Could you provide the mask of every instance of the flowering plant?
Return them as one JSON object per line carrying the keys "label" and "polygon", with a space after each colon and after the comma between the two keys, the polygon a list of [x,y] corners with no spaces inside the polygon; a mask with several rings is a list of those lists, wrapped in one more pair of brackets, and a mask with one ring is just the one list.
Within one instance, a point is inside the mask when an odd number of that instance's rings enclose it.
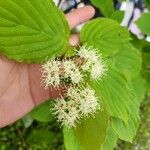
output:
{"label": "flowering plant", "polygon": [[64,125],[67,127],[74,127],[76,126],[76,122],[83,116],[84,117],[88,116],[90,114],[94,114],[99,107],[100,107],[98,103],[98,99],[95,95],[95,91],[91,89],[89,85],[86,85],[86,77],[89,74],[91,80],[101,79],[104,75],[106,71],[106,65],[103,60],[101,55],[98,56],[97,52],[96,54],[96,49],[92,48],[93,47],[82,46],[79,51],[77,51],[75,56],[73,57],[75,58],[67,58],[63,60],[63,58],[60,60],[53,58],[45,63],[42,67],[42,74],[43,80],[42,80],[45,85],[46,89],[49,85],[49,87],[53,87],[58,88],[63,84],[67,84],[68,83],[70,87],[68,88],[66,93],[63,99],[63,95],[61,95],[61,98],[56,100],[55,103],[53,110],[54,110],[54,114],[58,115],[58,121],[62,122],[62,125]]}
{"label": "flowering plant", "polygon": [[[142,65],[142,57],[140,52],[134,44],[128,30],[125,28],[120,26],[117,19],[103,18],[94,19],[85,24],[80,33],[81,43],[77,48],[71,47],[68,41],[70,33],[70,30],[66,20],[63,14],[54,4],[51,0],[27,0],[23,1],[15,0],[2,0],[0,3],[0,53],[1,53],[9,58],[19,62],[34,63],[41,63],[42,65],[41,71],[42,75],[41,79],[46,88],[53,87],[58,88],[63,85],[67,86],[64,95],[60,95],[60,98],[53,101],[51,107],[52,115],[55,115],[60,124],[63,128],[64,140],[66,149],[71,150],[83,149],[87,150],[96,149],[94,150],[105,149],[109,144],[111,148],[113,148],[118,138],[127,141],[132,142],[137,130],[140,121],[139,112],[140,103],[144,95],[144,82],[141,75]],[[138,86],[142,89],[139,93]],[[110,15],[110,13],[106,13],[106,17]]]}

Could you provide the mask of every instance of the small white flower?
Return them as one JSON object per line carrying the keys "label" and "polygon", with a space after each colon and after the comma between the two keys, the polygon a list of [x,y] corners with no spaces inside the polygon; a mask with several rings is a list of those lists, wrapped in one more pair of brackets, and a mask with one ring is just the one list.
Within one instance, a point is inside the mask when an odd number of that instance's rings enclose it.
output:
{"label": "small white flower", "polygon": [[93,90],[88,87],[89,88],[85,88],[81,93],[82,97],[83,97],[81,101],[81,105],[79,106],[82,108],[80,108],[84,116],[88,116],[90,114],[94,114],[100,107],[98,101],[98,99],[95,95],[95,94],[94,90]]}
{"label": "small white flower", "polygon": [[78,83],[82,80],[82,75],[79,69],[75,64],[73,60],[65,60],[63,61],[64,73],[64,77],[66,78],[70,78],[72,82],[73,83],[77,84]]}
{"label": "small white flower", "polygon": [[77,84],[78,83],[81,81],[82,81],[82,75],[79,70],[80,69],[75,69],[70,75],[70,77],[73,83]]}
{"label": "small white flower", "polygon": [[53,110],[55,115],[56,115],[59,122],[61,122],[62,125],[64,125],[69,128],[71,127],[75,127],[78,122],[79,122],[82,117],[87,117],[91,114],[93,114],[100,108],[99,104],[98,99],[95,95],[94,89],[93,91],[90,87],[83,87],[77,88],[79,87],[70,87],[67,92],[66,98],[57,99],[55,102]]}
{"label": "small white flower", "polygon": [[77,108],[73,107],[71,107],[68,114],[66,115],[66,119],[64,120],[65,126],[69,128],[70,127],[75,127],[77,123],[80,118],[79,111]]}
{"label": "small white flower", "polygon": [[50,60],[46,62],[46,63],[42,65],[42,83],[46,84],[45,85],[45,89],[46,88],[52,85],[55,87],[59,85],[60,83],[59,73],[60,63],[61,65],[60,61],[53,59]]}
{"label": "small white flower", "polygon": [[54,115],[58,116],[57,117],[58,122],[61,122],[62,125],[64,125],[69,128],[70,127],[75,127],[76,124],[80,118],[79,111],[75,104],[77,104],[71,99],[66,99],[60,98],[62,99],[58,99],[55,101],[54,108],[52,110],[54,111]]}
{"label": "small white flower", "polygon": [[96,49],[91,46],[87,47],[89,46],[82,45],[84,46],[80,47],[80,51],[79,49],[78,54],[81,58],[83,58],[88,62],[92,64],[93,63],[99,60],[99,56],[97,54],[97,49]]}
{"label": "small white flower", "polygon": [[92,63],[91,61],[87,61],[86,59],[86,61],[81,67],[83,71],[90,71]]}
{"label": "small white flower", "polygon": [[69,59],[70,60],[65,59],[64,61],[63,59],[63,66],[65,73],[66,78],[69,76],[72,71],[76,69],[76,67],[73,61]]}
{"label": "small white flower", "polygon": [[91,74],[91,78],[94,80],[99,78],[100,79],[105,73],[107,69],[106,64],[103,59],[101,55],[99,54],[98,56],[97,51],[99,51],[91,46],[90,47],[86,46],[82,46],[81,48],[80,46],[80,50],[77,53],[77,55],[81,57],[82,59],[83,57],[85,62],[81,67],[83,71],[85,71],[89,72]]}
{"label": "small white flower", "polygon": [[94,79],[94,80],[99,78],[99,80],[101,76],[102,77],[106,72],[107,71],[106,66],[104,62],[96,62],[91,68],[91,78]]}

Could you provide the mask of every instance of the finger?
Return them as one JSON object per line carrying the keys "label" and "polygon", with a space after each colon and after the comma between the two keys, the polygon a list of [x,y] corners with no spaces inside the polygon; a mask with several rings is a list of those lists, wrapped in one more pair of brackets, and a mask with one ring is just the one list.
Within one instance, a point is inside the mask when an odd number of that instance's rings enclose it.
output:
{"label": "finger", "polygon": [[77,9],[67,14],[66,13],[66,17],[68,21],[69,25],[71,29],[80,24],[87,21],[93,17],[95,13],[95,9],[91,6],[85,6],[85,7]]}
{"label": "finger", "polygon": [[79,34],[74,34],[70,36],[69,42],[71,46],[77,46],[78,45],[80,41],[80,37]]}

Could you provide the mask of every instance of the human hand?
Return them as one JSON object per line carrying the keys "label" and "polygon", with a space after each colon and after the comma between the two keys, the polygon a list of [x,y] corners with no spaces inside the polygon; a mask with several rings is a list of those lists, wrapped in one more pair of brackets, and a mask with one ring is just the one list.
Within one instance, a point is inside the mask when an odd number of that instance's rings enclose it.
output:
{"label": "human hand", "polygon": [[[9,60],[3,56],[0,56],[0,72],[1,70],[0,77],[0,127],[3,127],[9,124],[14,122],[23,116],[30,111],[37,105],[50,98],[54,98],[58,97],[62,90],[61,89],[57,90],[55,89],[51,90],[49,89],[45,90],[43,85],[42,87],[41,82],[40,77],[41,79],[40,65],[38,64],[23,64],[15,62],[16,61]],[[84,22],[87,21],[93,17],[95,12],[94,10],[95,9],[90,6],[86,6],[86,7],[81,8],[67,14],[66,17],[68,21],[69,25],[71,29],[75,27],[79,24]],[[72,35],[69,41],[71,45],[77,45],[79,42],[79,35]]]}

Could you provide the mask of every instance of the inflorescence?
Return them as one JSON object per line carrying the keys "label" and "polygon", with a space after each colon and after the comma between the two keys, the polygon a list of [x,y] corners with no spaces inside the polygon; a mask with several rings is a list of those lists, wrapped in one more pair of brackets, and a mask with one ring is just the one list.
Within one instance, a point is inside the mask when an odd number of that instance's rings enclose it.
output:
{"label": "inflorescence", "polygon": [[81,118],[88,117],[89,115],[93,115],[97,112],[96,111],[100,109],[100,103],[97,96],[96,95],[94,90],[88,85],[85,82],[86,77],[89,76],[91,80],[100,80],[105,74],[107,70],[106,64],[104,60],[103,59],[101,54],[98,54],[98,50],[92,47],[84,46],[83,46],[76,52],[76,56],[73,58],[63,58],[65,59],[53,58],[51,59],[44,64],[42,66],[42,82],[45,86],[45,88],[52,87],[52,86],[57,88],[58,87],[63,84],[69,84],[69,86],[66,92],[65,96],[63,96],[55,101],[54,102],[54,106],[52,109],[55,116],[57,116],[57,120],[63,125],[69,128],[71,127],[75,127],[78,122],[80,122]]}

